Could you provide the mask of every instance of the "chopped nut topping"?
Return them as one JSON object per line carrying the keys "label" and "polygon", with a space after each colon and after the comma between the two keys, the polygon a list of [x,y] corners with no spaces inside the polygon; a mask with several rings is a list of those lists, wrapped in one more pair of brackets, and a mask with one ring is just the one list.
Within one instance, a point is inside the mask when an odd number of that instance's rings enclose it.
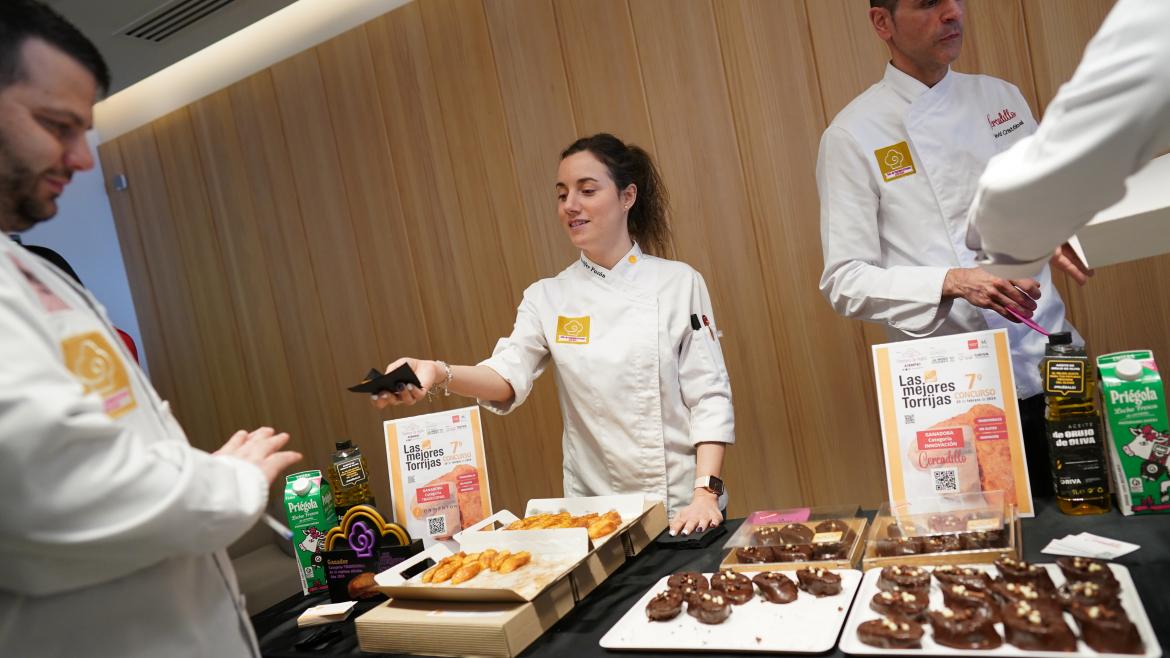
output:
{"label": "chopped nut topping", "polygon": [[888,618],[883,617],[881,621],[882,625],[891,630],[897,630],[898,626],[895,622],[892,621]]}
{"label": "chopped nut topping", "polygon": [[1039,611],[1034,611],[1029,614],[1027,618],[1030,624],[1037,625],[1041,623],[1042,619]]}
{"label": "chopped nut topping", "polygon": [[948,618],[952,618],[955,616],[955,612],[949,608],[941,608],[940,614],[944,617]]}
{"label": "chopped nut topping", "polygon": [[908,631],[909,627],[907,623],[901,623],[899,628],[903,631]]}
{"label": "chopped nut topping", "polygon": [[1096,619],[1100,616],[1101,612],[1101,608],[1098,606],[1093,606],[1087,609],[1087,613],[1090,618]]}
{"label": "chopped nut topping", "polygon": [[967,588],[963,585],[957,584],[951,587],[951,591],[956,594],[963,595],[967,593]]}
{"label": "chopped nut topping", "polygon": [[911,602],[916,601],[917,597],[913,594],[904,592],[902,594],[902,600],[906,602]]}
{"label": "chopped nut topping", "polygon": [[887,601],[892,601],[893,599],[893,595],[889,592],[882,592],[880,596],[883,599]]}
{"label": "chopped nut topping", "polygon": [[1088,572],[1094,572],[1101,571],[1103,567],[1097,563],[1090,563],[1088,567]]}

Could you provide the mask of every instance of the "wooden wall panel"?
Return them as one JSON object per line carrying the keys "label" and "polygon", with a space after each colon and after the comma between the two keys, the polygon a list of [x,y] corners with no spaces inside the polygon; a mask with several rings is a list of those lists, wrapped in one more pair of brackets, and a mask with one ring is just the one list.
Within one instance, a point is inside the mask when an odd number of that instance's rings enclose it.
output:
{"label": "wooden wall panel", "polygon": [[[346,433],[341,407],[341,390],[335,379],[331,351],[318,289],[310,265],[312,261],[303,224],[282,123],[270,72],[264,71],[233,85],[229,90],[241,157],[252,192],[252,218],[261,236],[262,261],[268,273],[276,316],[281,331],[282,349],[286,356],[294,405],[298,409],[303,435],[291,440],[305,455],[305,464],[324,465],[332,447],[332,440]],[[283,418],[265,419],[281,429]]]}
{"label": "wooden wall panel", "polygon": [[[164,399],[172,397],[176,388],[169,352],[157,301],[155,287],[150,276],[148,258],[141,234],[140,224],[142,220],[136,212],[133,198],[128,190],[114,190],[111,177],[107,177],[106,191],[113,211],[117,233],[129,281],[134,281],[131,291],[134,306],[140,329],[140,351],[149,356],[150,379]],[[127,172],[127,166],[119,142],[110,142],[98,146],[99,157],[103,167],[108,171]]]}
{"label": "wooden wall panel", "polygon": [[585,136],[601,132],[611,132],[627,142],[638,144],[651,153],[655,152],[638,57],[638,50],[627,0],[553,0],[578,136]]}
{"label": "wooden wall panel", "polygon": [[[792,453],[800,473],[800,500],[810,504],[878,503],[884,490],[883,473],[872,465],[881,462],[881,437],[876,425],[857,424],[856,418],[837,413],[841,407],[865,409],[875,401],[871,376],[857,376],[857,364],[866,360],[868,354],[860,324],[838,317],[817,289],[822,267],[817,203],[814,167],[824,120],[804,5],[763,0],[741,0],[714,3],[755,232],[760,242],[764,286],[771,301],[770,317],[782,362],[774,376],[779,385],[778,396],[786,400],[802,400],[800,405],[787,405],[789,425],[783,435],[762,442],[769,453],[778,453],[782,441]],[[761,464],[745,475],[752,478],[766,477]],[[783,454],[767,454],[766,464],[782,458]],[[804,221],[783,221],[779,218],[800,218]],[[830,343],[838,349],[823,349]]]}
{"label": "wooden wall panel", "polygon": [[210,219],[222,253],[222,271],[231,301],[232,316],[237,324],[246,385],[253,397],[254,405],[243,427],[251,430],[274,418],[282,419],[280,430],[290,432],[292,449],[303,449],[305,442],[304,426],[292,395],[292,378],[285,350],[270,347],[282,345],[283,341],[262,244],[265,238],[257,225],[250,185],[228,91],[224,90],[191,105],[190,113],[206,188]]}
{"label": "wooden wall panel", "polygon": [[1028,102],[1034,116],[1040,116],[1030,62],[1028,40],[1025,27],[1023,10],[1018,0],[997,0],[993,2],[971,3],[967,4],[962,54],[954,66],[955,70],[968,73],[979,73],[999,78],[1015,84]]}
{"label": "wooden wall panel", "polygon": [[826,125],[851,101],[864,90],[881,79],[889,58],[888,49],[874,32],[868,16],[866,4],[852,0],[804,0],[818,75],[818,79]]}
{"label": "wooden wall panel", "polygon": [[510,153],[515,169],[528,232],[531,238],[532,255],[540,278],[554,276],[576,259],[577,254],[559,222],[554,184],[560,152],[577,138],[564,63],[561,56],[562,50],[551,0],[519,0],[507,2],[494,2],[484,1],[499,78],[500,93],[510,138]]}
{"label": "wooden wall panel", "polygon": [[161,392],[169,400],[192,445],[209,450],[216,449],[228,437],[220,436],[220,411],[212,394],[214,380],[209,371],[198,329],[190,319],[193,305],[191,275],[183,265],[176,224],[168,195],[168,182],[164,176],[153,125],[147,125],[118,139],[128,179],[135,182],[128,189],[133,205],[146,262],[158,309],[159,327],[167,349],[162,356],[169,361],[174,389]]}
{"label": "wooden wall panel", "polygon": [[[356,238],[357,228],[341,161],[353,158],[351,154],[340,152],[316,50],[306,51],[272,67],[273,81],[290,157],[292,173],[296,185],[314,278],[326,320],[327,350],[332,357],[332,375],[325,384],[341,389],[362,377],[380,356]],[[366,397],[344,393],[341,400],[345,434],[326,438],[325,444],[347,438],[373,456],[381,453],[380,415]],[[372,483],[376,498],[390,500],[384,460],[369,459],[371,471],[380,477]]]}
{"label": "wooden wall panel", "polygon": [[753,227],[741,161],[712,6],[707,2],[635,2],[631,7],[659,164],[665,184],[672,196],[675,244],[679,257],[705,276],[723,336],[722,343],[735,395],[737,445],[727,453],[725,469],[729,482],[743,483],[734,501],[750,509],[779,504],[795,504],[801,500],[801,477],[793,456],[794,427],[789,405],[759,404],[758,393],[776,390],[776,378],[783,364],[770,317],[772,301],[765,288],[758,239]]}
{"label": "wooden wall panel", "polygon": [[[453,397],[381,414],[343,388],[366,370],[402,354],[477,363],[510,328],[524,287],[564,268],[576,255],[557,221],[553,184],[559,151],[577,136],[608,130],[654,154],[674,199],[672,252],[705,274],[717,310],[735,395],[738,440],[725,465],[734,514],[783,504],[876,503],[884,493],[869,344],[886,340],[882,327],[839,319],[816,290],[821,268],[815,162],[820,133],[840,108],[881,77],[888,56],[858,0],[418,0],[101,147],[106,171],[128,173],[132,186],[111,198],[156,383],[199,446],[214,450],[235,426],[267,423],[295,431],[308,466],[324,466],[335,440],[350,436],[367,451],[379,501],[389,502],[380,420],[471,404]],[[1069,74],[1112,0],[1003,0],[968,4],[967,45],[957,68],[1007,78],[1041,109]],[[1104,269],[1088,288],[1068,292],[1071,314],[1095,352],[1145,346],[1170,354],[1166,286],[1170,257]],[[544,378],[522,409],[504,418],[484,413],[495,507],[517,509],[529,498],[560,493],[561,427],[552,376]]]}

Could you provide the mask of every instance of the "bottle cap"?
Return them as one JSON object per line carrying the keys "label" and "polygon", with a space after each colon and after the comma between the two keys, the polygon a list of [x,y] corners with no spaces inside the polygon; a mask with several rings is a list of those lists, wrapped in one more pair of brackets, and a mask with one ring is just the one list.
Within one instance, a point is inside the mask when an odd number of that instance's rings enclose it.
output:
{"label": "bottle cap", "polygon": [[292,489],[296,495],[301,496],[307,495],[312,490],[312,481],[308,478],[300,478],[293,482]]}
{"label": "bottle cap", "polygon": [[1140,362],[1135,359],[1127,358],[1120,361],[1116,364],[1115,373],[1119,379],[1130,381],[1140,378],[1144,371],[1144,368]]}
{"label": "bottle cap", "polygon": [[1071,332],[1056,332],[1049,335],[1049,345],[1068,345],[1072,344],[1072,337]]}
{"label": "bottle cap", "polygon": [[344,450],[353,448],[352,440],[343,440],[345,441],[335,442],[335,450]]}

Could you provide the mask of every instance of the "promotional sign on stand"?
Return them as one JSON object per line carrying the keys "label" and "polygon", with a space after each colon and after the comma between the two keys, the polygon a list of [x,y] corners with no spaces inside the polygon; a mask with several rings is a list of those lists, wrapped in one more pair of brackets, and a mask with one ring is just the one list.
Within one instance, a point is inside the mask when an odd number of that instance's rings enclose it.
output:
{"label": "promotional sign on stand", "polygon": [[454,550],[458,550],[452,536],[492,514],[479,409],[475,406],[387,421],[384,425],[386,448],[396,521],[406,527],[412,537],[421,538],[427,547],[441,541]]}
{"label": "promotional sign on stand", "polygon": [[946,494],[1003,491],[1006,500],[1016,504],[1020,516],[1034,516],[1007,333],[1001,329],[914,340],[874,346],[873,351],[890,505]]}

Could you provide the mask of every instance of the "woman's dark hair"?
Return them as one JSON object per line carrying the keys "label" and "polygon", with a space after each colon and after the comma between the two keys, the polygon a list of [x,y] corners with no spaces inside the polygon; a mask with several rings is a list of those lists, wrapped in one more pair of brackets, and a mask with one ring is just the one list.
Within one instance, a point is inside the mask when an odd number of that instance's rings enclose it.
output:
{"label": "woman's dark hair", "polygon": [[0,0],[0,90],[23,79],[25,74],[22,64],[22,48],[29,38],[39,38],[73,58],[92,74],[103,94],[110,88],[110,76],[106,63],[92,42],[58,13],[41,2],[33,0]]}
{"label": "woman's dark hair", "polygon": [[648,153],[637,145],[628,145],[610,133],[600,133],[577,140],[562,152],[561,159],[582,151],[588,151],[607,167],[610,176],[617,186],[619,193],[632,183],[637,189],[636,199],[629,211],[627,224],[630,235],[647,253],[659,256],[667,256],[671,246],[671,233],[667,217],[669,204],[667,194],[656,167]]}

